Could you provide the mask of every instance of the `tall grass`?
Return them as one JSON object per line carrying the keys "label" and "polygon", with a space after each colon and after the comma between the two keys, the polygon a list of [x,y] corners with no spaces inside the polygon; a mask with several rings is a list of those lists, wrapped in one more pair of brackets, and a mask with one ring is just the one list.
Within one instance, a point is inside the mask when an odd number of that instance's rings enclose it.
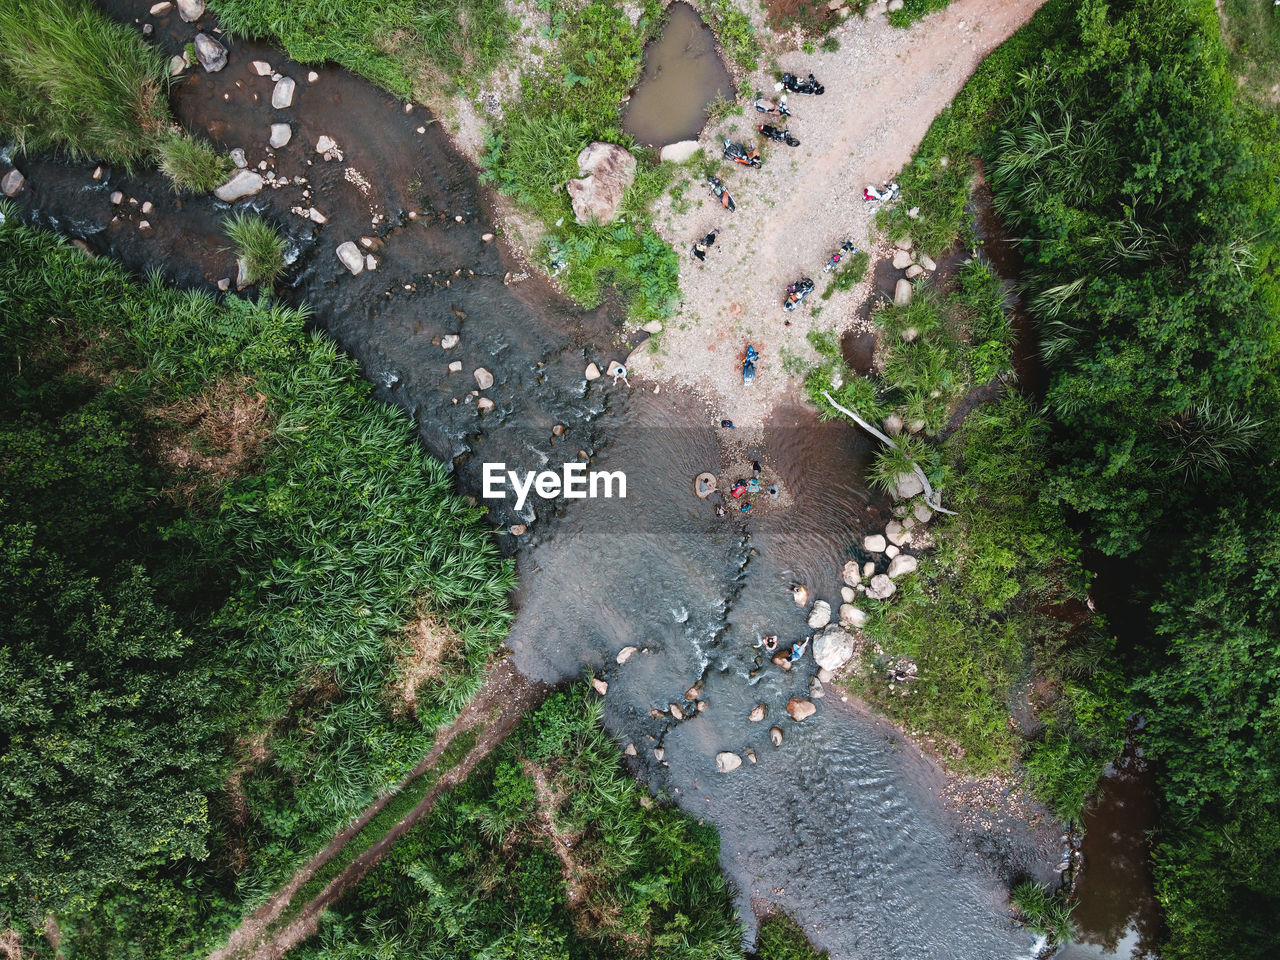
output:
{"label": "tall grass", "polygon": [[1063,896],[1051,896],[1039,885],[1030,880],[1016,885],[1011,894],[1011,902],[1031,929],[1046,936],[1052,944],[1064,945],[1071,943],[1075,935],[1075,929],[1071,919],[1072,907]]}
{"label": "tall grass", "polygon": [[271,285],[284,271],[285,241],[278,234],[275,228],[260,216],[240,212],[224,220],[224,227],[233,244],[238,259],[243,263],[248,282],[252,284]]}
{"label": "tall grass", "polygon": [[167,71],[160,51],[144,43],[133,27],[110,19],[85,0],[0,0],[0,133],[13,138],[23,150],[60,149],[77,158],[99,158],[131,169],[146,160],[171,123],[167,102]]}
{"label": "tall grass", "polygon": [[223,183],[233,166],[229,157],[216,150],[211,144],[184,131],[168,134],[157,143],[155,153],[160,169],[172,182],[175,191],[187,191],[199,193],[210,192]]}

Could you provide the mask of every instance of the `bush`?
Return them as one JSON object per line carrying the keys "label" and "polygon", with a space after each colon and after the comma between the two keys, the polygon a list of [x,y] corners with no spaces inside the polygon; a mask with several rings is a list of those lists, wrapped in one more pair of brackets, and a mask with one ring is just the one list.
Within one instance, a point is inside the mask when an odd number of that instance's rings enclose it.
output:
{"label": "bush", "polygon": [[772,913],[763,919],[760,925],[754,960],[825,960],[830,955],[825,951],[818,952],[809,942],[802,927],[788,915],[779,912]]}
{"label": "bush", "polygon": [[1031,929],[1047,937],[1051,944],[1068,944],[1074,939],[1075,931],[1071,919],[1072,907],[1062,896],[1049,896],[1043,888],[1033,882],[1027,881],[1017,885],[1011,893],[1011,903]]}
{"label": "bush", "polygon": [[240,212],[224,220],[224,228],[233,245],[237,258],[244,264],[247,283],[270,286],[284,270],[285,241],[278,235],[274,227],[261,217]]}
{"label": "bush", "polygon": [[185,132],[170,134],[158,142],[155,152],[161,171],[171,179],[175,191],[189,191],[197,193],[209,193],[225,181],[233,166],[229,157],[216,150],[212,145]]}

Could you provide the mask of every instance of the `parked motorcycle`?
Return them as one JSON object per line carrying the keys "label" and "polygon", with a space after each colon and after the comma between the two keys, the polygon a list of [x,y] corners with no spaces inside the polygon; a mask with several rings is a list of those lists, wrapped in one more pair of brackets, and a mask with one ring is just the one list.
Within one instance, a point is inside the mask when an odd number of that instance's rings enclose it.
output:
{"label": "parked motorcycle", "polygon": [[900,192],[899,183],[885,181],[879,189],[869,183],[864,189],[864,199],[865,203],[886,202],[896,199]]}
{"label": "parked motorcycle", "polygon": [[719,177],[712,176],[708,178],[713,195],[719,200],[724,208],[731,212],[736,211],[736,204],[731,195]]}
{"label": "parked motorcycle", "polygon": [[823,85],[817,81],[811,72],[805,80],[800,80],[792,73],[784,73],[781,81],[784,88],[795,93],[814,95],[822,95],[825,89]]}
{"label": "parked motorcycle", "polygon": [[800,141],[792,135],[787,130],[778,128],[768,124],[761,124],[758,129],[760,133],[770,140],[776,142],[782,142],[792,147],[799,146]]}
{"label": "parked motorcycle", "polygon": [[727,138],[724,141],[724,157],[737,163],[753,167],[760,167],[762,162],[758,152],[755,148],[749,148]]}
{"label": "parked motorcycle", "polygon": [[850,256],[858,251],[851,240],[846,240],[836,252],[832,254],[825,266],[825,272],[832,272],[846,256]]}
{"label": "parked motorcycle", "polygon": [[813,281],[806,277],[788,286],[786,298],[784,302],[784,309],[791,312],[812,293],[815,287]]}
{"label": "parked motorcycle", "polygon": [[742,364],[742,371],[744,386],[751,386],[754,382],[756,371],[756,362],[758,358],[758,354],[752,345],[748,345],[745,357]]}
{"label": "parked motorcycle", "polygon": [[772,101],[767,99],[757,90],[757,97],[754,104],[757,112],[766,114],[771,113],[777,113],[783,116],[792,116],[787,104],[787,98],[785,94],[781,96],[776,104]]}

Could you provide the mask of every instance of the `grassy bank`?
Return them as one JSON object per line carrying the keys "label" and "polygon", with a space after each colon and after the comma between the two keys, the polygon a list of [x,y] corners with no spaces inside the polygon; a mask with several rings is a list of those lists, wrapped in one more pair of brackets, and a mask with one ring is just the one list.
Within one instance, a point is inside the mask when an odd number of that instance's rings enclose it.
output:
{"label": "grassy bank", "polygon": [[441,799],[431,815],[408,834],[350,897],[332,912],[316,941],[302,949],[303,958],[361,958],[393,955],[481,957],[644,957],[741,958],[740,931],[718,863],[718,841],[712,828],[698,824],[676,809],[652,804],[645,790],[620,768],[618,751],[601,729],[599,700],[586,684],[552,696],[462,785]]}
{"label": "grassy bank", "polygon": [[[1090,2],[1078,5],[1050,0],[1028,27],[988,60],[932,129],[903,177],[903,207],[920,206],[919,222],[889,212],[886,225],[939,249],[964,232],[963,200],[977,159],[985,165],[997,208],[1022,247],[1024,301],[1037,324],[1050,377],[1045,416],[1049,428],[1039,502],[1070,515],[1084,545],[1111,556],[1118,611],[1128,622],[1126,683],[1146,722],[1141,744],[1156,764],[1163,813],[1152,856],[1169,935],[1161,954],[1175,960],[1267,957],[1280,937],[1277,865],[1257,852],[1274,848],[1280,836],[1279,739],[1274,703],[1280,667],[1273,639],[1280,623],[1271,584],[1276,576],[1274,443],[1264,426],[1280,416],[1280,295],[1273,272],[1280,256],[1279,129],[1248,71],[1240,6],[1226,3],[1227,45],[1212,0]],[[1261,42],[1271,29],[1260,23],[1246,32]],[[1107,673],[1121,669],[1111,654]],[[1250,15],[1272,12],[1260,3]]]}
{"label": "grassy bank", "polygon": [[221,183],[229,164],[206,143],[179,131],[168,107],[168,70],[161,52],[144,42],[134,27],[111,20],[86,0],[0,0],[0,136],[14,140],[20,151],[62,151],[77,159],[101,160],[131,169],[145,163],[158,162],[179,189],[207,191]]}
{"label": "grassy bank", "polygon": [[306,333],[298,310],[164,290],[158,280],[143,284],[10,217],[0,227],[0,313],[7,355],[0,383],[0,541],[4,558],[1,609],[8,641],[0,657],[5,687],[4,796],[0,801],[0,902],[28,957],[52,955],[40,933],[51,916],[61,926],[63,951],[86,957],[186,957],[214,943],[299,862],[408,771],[430,746],[433,729],[467,701],[509,621],[505,598],[513,580],[474,509],[453,492],[445,470],[422,453],[403,414],[373,402],[353,363],[324,338]]}

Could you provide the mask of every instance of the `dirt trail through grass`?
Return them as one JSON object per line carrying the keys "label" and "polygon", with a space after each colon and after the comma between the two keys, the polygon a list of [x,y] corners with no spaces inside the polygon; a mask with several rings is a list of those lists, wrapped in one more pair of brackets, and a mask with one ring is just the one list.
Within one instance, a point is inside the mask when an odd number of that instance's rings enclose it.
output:
{"label": "dirt trail through grass", "polygon": [[[380,798],[296,872],[289,882],[237,927],[224,946],[211,953],[210,960],[276,960],[316,932],[323,913],[364,877],[390,847],[431,811],[440,795],[463,781],[478,763],[491,753],[516,726],[523,715],[543,699],[548,687],[522,677],[508,657],[491,668],[482,688],[452,724],[441,729],[431,750],[396,790]],[[424,776],[439,774],[421,800],[389,830],[355,858],[305,903],[295,904],[294,899],[390,802]],[[441,764],[449,747],[470,731],[475,731],[475,741],[454,765]]]}
{"label": "dirt trail through grass", "polygon": [[[822,97],[791,95],[789,128],[802,142],[797,148],[765,143],[762,169],[733,168],[725,177],[738,207],[731,215],[712,202],[705,182],[690,183],[684,213],[665,205],[654,218],[660,232],[681,254],[683,309],[667,323],[656,352],[641,346],[630,363],[634,372],[687,385],[708,397],[741,428],[759,429],[775,406],[787,398],[792,380],[781,369],[782,350],[813,356],[805,338],[810,329],[844,331],[859,324],[859,307],[871,292],[870,281],[823,302],[819,296],[828,282],[822,266],[846,237],[867,250],[875,211],[862,200],[862,187],[894,176],[909,160],[936,116],[947,107],[983,58],[1028,21],[1044,0],[954,0],[948,7],[905,30],[893,29],[880,14],[851,18],[832,34],[841,42],[838,51],[782,55],[778,66],[802,77],[812,71],[827,89]],[[731,116],[705,130],[701,143],[707,154],[718,157],[724,136],[751,144],[761,142],[755,126],[777,120],[756,113],[748,102],[743,116]],[[786,285],[804,276],[813,277],[818,289],[802,308],[788,315],[781,307]],[[749,342],[762,354],[753,389],[743,390],[739,359]],[[722,231],[703,266],[689,258],[691,243],[716,226]],[[773,74],[763,70],[751,77],[752,85],[772,95]]]}

